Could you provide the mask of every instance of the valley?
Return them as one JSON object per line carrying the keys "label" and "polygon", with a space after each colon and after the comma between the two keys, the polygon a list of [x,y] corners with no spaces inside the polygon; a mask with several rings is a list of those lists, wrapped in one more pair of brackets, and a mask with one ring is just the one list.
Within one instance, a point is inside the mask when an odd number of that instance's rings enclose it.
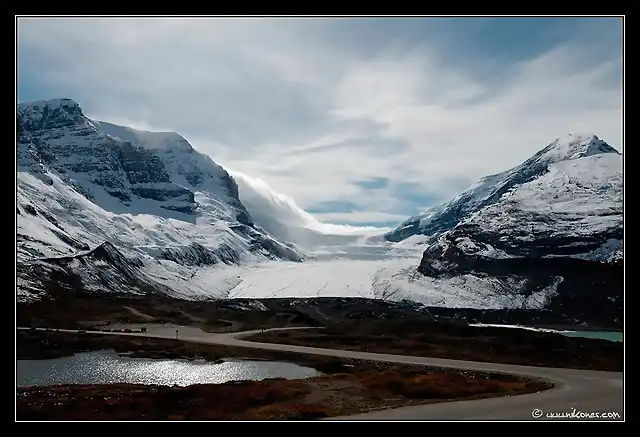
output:
{"label": "valley", "polygon": [[625,181],[624,17],[483,17],[233,16],[122,16],[41,17],[15,15],[15,347],[16,421],[202,421],[333,420],[356,421],[624,421],[627,321],[624,209]]}
{"label": "valley", "polygon": [[[623,331],[623,255],[621,154],[595,136],[573,136],[556,140],[519,166],[486,178],[451,200],[385,233],[321,223],[283,196],[233,176],[177,134],[140,131],[88,118],[72,99],[24,103],[19,109],[17,201],[17,294],[18,357],[31,361],[69,358],[85,375],[95,365],[138,376],[148,368],[182,366],[176,360],[208,360],[217,365],[239,357],[273,361],[277,369],[296,362],[324,374],[292,381],[269,377],[262,381],[207,383],[167,389],[154,384],[101,384],[99,380],[48,388],[28,387],[18,389],[19,416],[25,419],[194,419],[306,419],[374,413],[380,409],[426,405],[445,400],[474,399],[554,390],[555,383],[582,377],[565,372],[622,372],[623,342],[580,337],[580,331]],[[183,399],[209,399],[232,395],[233,407],[197,408]],[[530,330],[537,327],[563,327],[576,335]],[[469,372],[484,369],[505,369],[501,377]],[[529,329],[505,329],[483,325],[522,325]],[[616,395],[598,382],[590,390]],[[555,398],[579,396],[556,389]],[[68,403],[49,402],[62,394]],[[168,398],[177,401],[171,409],[165,405]],[[109,406],[101,416],[94,413],[104,405]]]}
{"label": "valley", "polygon": [[[191,360],[204,360],[221,365],[234,359],[278,360],[281,367],[289,362],[314,367],[320,374],[297,379],[276,379],[234,381],[215,384],[69,384],[48,386],[28,386],[18,388],[17,415],[19,420],[311,420],[371,412],[402,406],[428,405],[453,399],[474,400],[538,392],[550,389],[554,385],[546,381],[491,372],[462,372],[452,369],[303,354],[217,344],[214,336],[213,342],[187,342],[160,338],[108,335],[97,333],[75,334],[67,332],[18,331],[19,357],[42,358],[49,352],[57,356],[67,356],[75,352],[108,348],[138,357],[178,357]],[[162,365],[163,361],[156,361],[155,368]],[[224,344],[223,335],[217,341]]]}

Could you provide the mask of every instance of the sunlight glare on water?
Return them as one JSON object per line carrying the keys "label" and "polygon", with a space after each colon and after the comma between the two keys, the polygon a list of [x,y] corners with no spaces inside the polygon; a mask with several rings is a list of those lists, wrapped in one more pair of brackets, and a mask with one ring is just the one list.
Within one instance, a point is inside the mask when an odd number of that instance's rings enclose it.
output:
{"label": "sunlight glare on water", "polygon": [[320,373],[314,369],[284,362],[232,360],[217,364],[201,361],[157,359],[135,359],[123,357],[112,351],[102,351],[77,354],[71,357],[43,360],[17,360],[17,385],[93,384],[128,383],[184,386],[193,384],[220,383],[241,380],[259,380],[271,378],[301,379],[315,376]]}

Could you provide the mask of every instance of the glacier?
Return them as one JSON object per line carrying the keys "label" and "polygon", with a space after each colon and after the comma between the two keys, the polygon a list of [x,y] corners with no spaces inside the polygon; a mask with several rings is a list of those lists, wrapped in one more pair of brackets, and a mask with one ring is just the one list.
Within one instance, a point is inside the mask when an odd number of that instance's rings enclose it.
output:
{"label": "glacier", "polygon": [[[17,108],[18,123],[16,199],[17,299],[27,301],[66,290],[80,290],[91,293],[134,294],[155,293],[185,299],[351,297],[414,302],[431,307],[502,309],[506,308],[549,309],[584,267],[562,261],[568,259],[618,267],[623,259],[623,193],[622,154],[594,135],[571,135],[554,141],[517,167],[484,178],[452,200],[409,219],[392,231],[321,223],[282,193],[275,192],[264,182],[222,166],[194,148],[183,136],[173,132],[147,132],[88,118],[73,99],[20,103]],[[603,273],[611,285],[603,295],[612,314],[623,303],[613,270]],[[552,270],[545,278],[535,277],[518,260],[546,270],[540,259],[553,260],[570,274]],[[588,299],[580,293],[574,299]]]}

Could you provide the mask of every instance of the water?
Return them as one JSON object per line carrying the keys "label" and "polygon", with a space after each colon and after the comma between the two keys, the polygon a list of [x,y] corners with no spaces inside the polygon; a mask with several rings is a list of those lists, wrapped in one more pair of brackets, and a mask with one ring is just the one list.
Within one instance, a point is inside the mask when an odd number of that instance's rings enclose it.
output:
{"label": "water", "polygon": [[547,332],[554,333],[571,337],[575,337],[597,339],[602,339],[615,342],[623,342],[623,332],[615,331],[596,331],[564,330],[557,330],[516,325],[486,324],[472,324],[469,326],[484,327],[491,327],[510,328],[523,329],[541,332]]}
{"label": "water", "polygon": [[611,341],[616,342],[623,342],[623,332],[607,331],[561,331],[560,334],[571,337],[578,337],[587,338],[602,339]]}
{"label": "water", "polygon": [[300,379],[316,376],[320,374],[317,370],[284,362],[239,360],[229,360],[219,364],[202,361],[130,358],[121,356],[112,350],[82,353],[70,357],[42,360],[17,360],[17,386],[35,385],[128,383],[185,386],[194,384],[215,383],[242,380],[259,380],[273,378]]}

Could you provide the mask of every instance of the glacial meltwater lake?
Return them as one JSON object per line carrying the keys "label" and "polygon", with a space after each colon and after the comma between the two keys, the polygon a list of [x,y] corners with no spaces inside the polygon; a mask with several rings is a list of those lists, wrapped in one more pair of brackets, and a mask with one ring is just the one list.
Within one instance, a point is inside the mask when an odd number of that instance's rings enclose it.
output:
{"label": "glacial meltwater lake", "polygon": [[517,325],[487,324],[476,323],[478,324],[471,324],[471,326],[484,327],[492,327],[509,328],[522,329],[543,332],[549,332],[571,337],[576,337],[596,339],[602,339],[615,342],[623,342],[623,332],[617,331],[592,331],[570,330],[558,330],[539,328]]}
{"label": "glacial meltwater lake", "polygon": [[121,356],[113,350],[81,353],[68,357],[40,360],[17,360],[16,374],[18,386],[69,384],[97,384],[126,383],[187,386],[192,384],[221,383],[240,380],[258,380],[274,378],[299,379],[314,377],[320,374],[316,369],[285,362],[230,359],[218,364],[204,361],[194,360],[132,358]]}
{"label": "glacial meltwater lake", "polygon": [[602,339],[617,342],[623,342],[623,332],[615,331],[561,331],[560,334],[571,337],[577,337],[598,339]]}

